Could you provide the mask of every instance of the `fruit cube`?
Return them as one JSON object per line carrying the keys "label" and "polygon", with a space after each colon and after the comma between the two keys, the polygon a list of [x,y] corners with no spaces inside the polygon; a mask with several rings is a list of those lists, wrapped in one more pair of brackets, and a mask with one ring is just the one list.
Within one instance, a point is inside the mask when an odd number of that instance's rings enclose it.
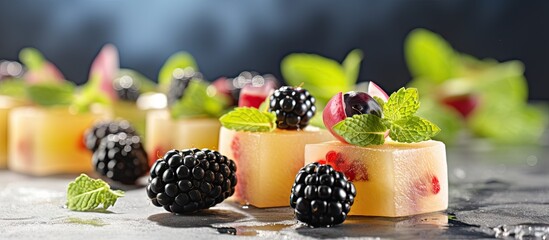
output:
{"label": "fruit cube", "polygon": [[43,108],[39,107],[22,107],[14,109],[10,112],[9,121],[10,128],[9,137],[9,166],[11,170],[38,176],[55,174],[88,172],[92,169],[91,158],[92,154],[85,146],[83,137],[86,130],[97,121],[105,118],[109,115],[103,112],[74,114],[66,107]]}
{"label": "fruit cube", "polygon": [[319,144],[307,144],[305,152],[305,163],[318,162],[330,164],[337,170],[345,173],[346,177],[354,183],[357,193],[354,204],[351,209],[350,215],[398,217],[445,210],[448,205],[448,191],[447,168],[445,146],[441,141],[427,141],[416,143],[401,143],[389,141],[382,145],[363,147],[333,141]]}
{"label": "fruit cube", "polygon": [[234,160],[237,166],[237,181],[236,191],[233,199],[243,204],[249,204],[260,208],[288,206],[290,193],[295,176],[304,163],[304,152],[306,144],[328,141],[335,139],[328,131],[310,126],[300,131],[276,130],[272,132],[244,132],[231,130],[221,127],[219,147],[221,153]]}
{"label": "fruit cube", "polygon": [[18,100],[5,96],[0,96],[0,169],[3,169],[7,167],[8,151],[8,138],[9,126],[8,122],[9,116],[9,112],[15,107],[24,105],[23,101]]}
{"label": "fruit cube", "polygon": [[146,130],[146,150],[149,155],[150,165],[167,151],[171,149],[200,148],[208,148],[214,150],[218,150],[218,144],[220,124],[218,119],[214,118],[197,118],[181,119],[175,120],[171,118],[169,111],[165,110],[154,110],[147,113]]}

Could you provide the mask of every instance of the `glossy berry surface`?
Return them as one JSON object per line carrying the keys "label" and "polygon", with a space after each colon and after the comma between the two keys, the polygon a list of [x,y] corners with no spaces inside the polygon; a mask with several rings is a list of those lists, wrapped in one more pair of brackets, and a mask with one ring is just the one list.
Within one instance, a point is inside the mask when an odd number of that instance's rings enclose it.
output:
{"label": "glossy berry surface", "polygon": [[306,127],[316,112],[316,108],[315,104],[316,100],[307,90],[299,87],[295,88],[287,86],[284,86],[274,91],[270,98],[270,107],[269,111],[275,113],[277,118],[276,122],[279,129],[298,129]]}
{"label": "glossy berry surface", "polygon": [[234,194],[237,181],[236,172],[236,166],[234,162],[216,151],[205,149],[200,150],[200,149],[171,150],[166,152],[164,156],[155,162],[150,171],[150,176],[146,190],[148,197],[155,206],[162,207],[167,211],[179,214],[187,214],[212,207]]}
{"label": "glossy berry surface", "polygon": [[99,174],[109,179],[126,184],[133,184],[136,180],[147,172],[148,168],[148,162],[147,155],[142,145],[140,137],[135,135],[129,135],[123,132],[116,134],[110,134],[102,139],[100,144],[92,156],[92,161],[95,171]]}
{"label": "glossy berry surface", "polygon": [[350,210],[356,195],[356,189],[353,183],[349,182],[343,173],[336,171],[329,165],[315,163],[311,163],[302,168],[296,176],[295,182],[292,188],[290,198],[290,205],[294,210],[295,215],[298,220],[312,227],[327,227],[340,224],[345,220]]}
{"label": "glossy berry surface", "polygon": [[364,92],[356,92],[352,91],[344,94],[343,99],[345,110],[345,115],[348,117],[352,117],[353,115],[366,114],[372,114],[382,118],[382,111],[381,107],[378,102],[374,99],[368,94]]}
{"label": "glossy berry surface", "polygon": [[202,80],[203,78],[202,74],[193,70],[190,68],[182,69],[178,68],[173,71],[172,76],[172,80],[169,87],[167,95],[168,105],[173,105],[183,97],[186,89],[192,79]]}
{"label": "glossy berry surface", "polygon": [[92,128],[88,129],[84,137],[84,140],[86,148],[93,152],[98,148],[101,141],[105,137],[110,134],[115,134],[123,132],[129,135],[136,135],[135,129],[131,126],[129,122],[125,120],[118,121],[114,121],[100,122],[94,125]]}

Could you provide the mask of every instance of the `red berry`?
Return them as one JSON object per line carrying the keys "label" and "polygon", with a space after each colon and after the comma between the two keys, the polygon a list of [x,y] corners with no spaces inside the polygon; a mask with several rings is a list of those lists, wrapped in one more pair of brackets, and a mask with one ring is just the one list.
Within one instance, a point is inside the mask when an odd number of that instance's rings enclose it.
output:
{"label": "red berry", "polygon": [[232,141],[231,144],[231,149],[233,152],[233,156],[234,160],[238,160],[240,156],[240,142],[238,137],[236,136],[235,136]]}

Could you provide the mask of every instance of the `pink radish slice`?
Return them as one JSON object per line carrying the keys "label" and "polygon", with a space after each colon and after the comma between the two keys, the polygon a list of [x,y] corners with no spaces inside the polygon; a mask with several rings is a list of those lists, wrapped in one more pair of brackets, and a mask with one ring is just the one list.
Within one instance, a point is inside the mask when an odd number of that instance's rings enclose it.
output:
{"label": "pink radish slice", "polygon": [[91,68],[89,77],[90,79],[99,78],[99,85],[100,89],[109,95],[113,99],[117,99],[116,94],[112,86],[112,83],[116,75],[119,70],[119,59],[118,52],[115,46],[111,44],[106,44],[101,50],[93,62]]}
{"label": "pink radish slice", "polygon": [[373,97],[375,96],[380,98],[386,102],[389,98],[388,94],[380,87],[372,81],[370,81],[368,85],[368,89],[367,93],[371,96]]}
{"label": "pink radish slice", "polygon": [[344,138],[340,136],[331,128],[335,125],[346,118],[344,107],[343,94],[340,92],[329,100],[323,112],[323,120],[324,124],[331,134],[335,137],[342,142],[347,143]]}

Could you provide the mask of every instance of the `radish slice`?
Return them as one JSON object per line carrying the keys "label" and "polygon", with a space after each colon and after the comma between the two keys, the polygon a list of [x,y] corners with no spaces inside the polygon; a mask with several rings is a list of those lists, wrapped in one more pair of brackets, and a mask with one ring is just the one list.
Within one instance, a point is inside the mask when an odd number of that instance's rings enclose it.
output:
{"label": "radish slice", "polygon": [[93,62],[91,68],[89,78],[95,81],[99,81],[99,86],[101,90],[109,95],[112,99],[116,99],[117,96],[112,86],[112,83],[116,75],[119,70],[119,59],[118,52],[115,46],[111,44],[106,44],[101,50]]}
{"label": "radish slice", "polygon": [[367,92],[371,97],[375,96],[380,98],[386,102],[389,98],[388,94],[380,87],[372,81],[370,81],[368,86],[368,90]]}

